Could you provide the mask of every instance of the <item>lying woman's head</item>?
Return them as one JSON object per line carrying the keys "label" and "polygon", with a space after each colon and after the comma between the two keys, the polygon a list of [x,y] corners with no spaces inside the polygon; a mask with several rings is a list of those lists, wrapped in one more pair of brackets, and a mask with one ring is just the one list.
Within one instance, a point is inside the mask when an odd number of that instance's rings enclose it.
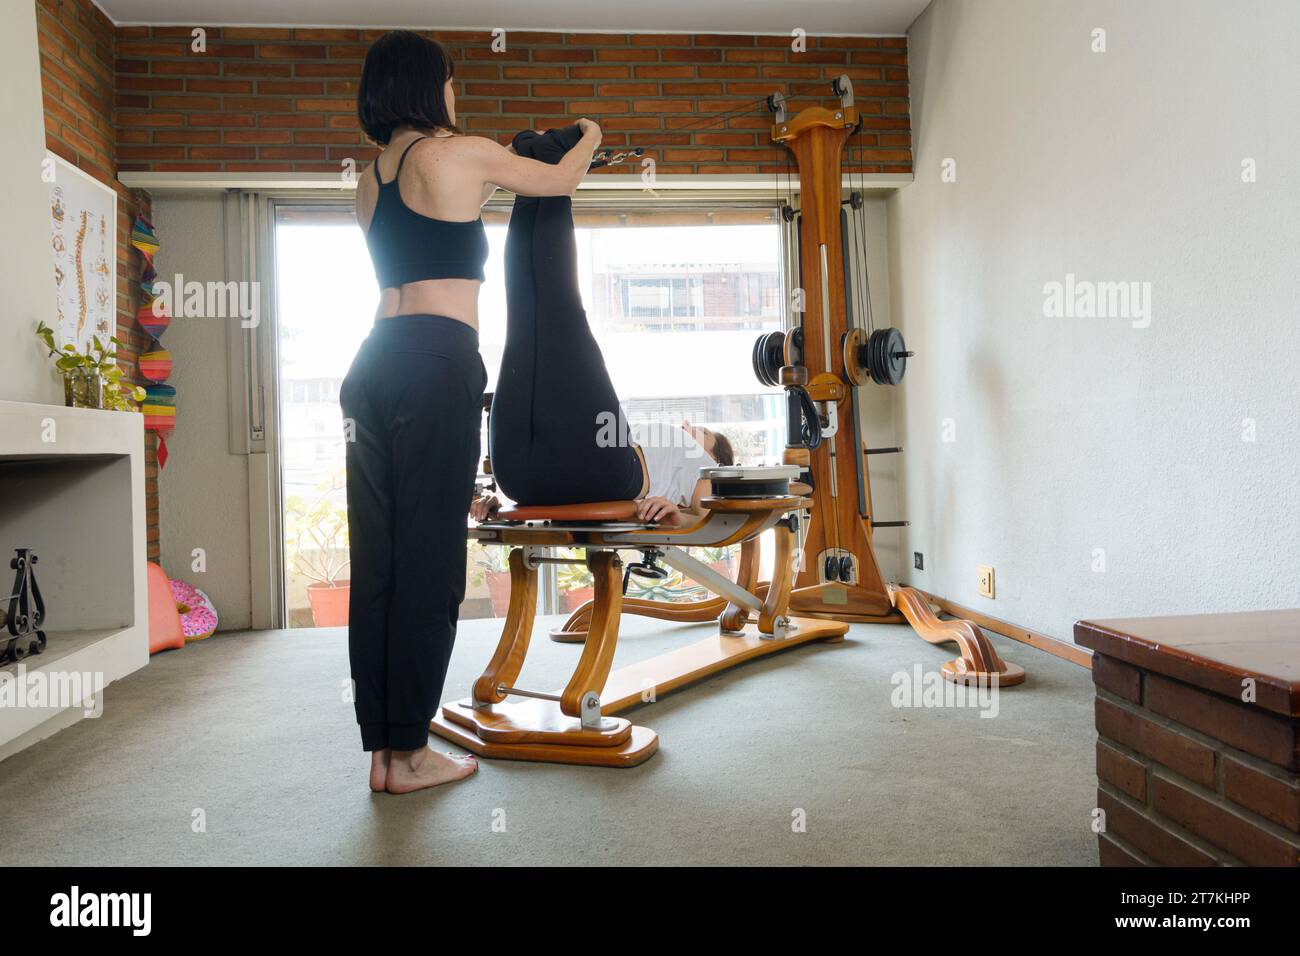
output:
{"label": "lying woman's head", "polygon": [[374,42],[367,53],[358,90],[357,107],[360,124],[368,137],[377,144],[386,146],[398,128],[459,130],[455,124],[454,66],[445,49],[435,40],[410,30],[396,30],[387,33]]}
{"label": "lying woman's head", "polygon": [[730,466],[735,464],[734,449],[731,442],[726,435],[703,426],[694,426],[687,423],[683,427],[718,465]]}

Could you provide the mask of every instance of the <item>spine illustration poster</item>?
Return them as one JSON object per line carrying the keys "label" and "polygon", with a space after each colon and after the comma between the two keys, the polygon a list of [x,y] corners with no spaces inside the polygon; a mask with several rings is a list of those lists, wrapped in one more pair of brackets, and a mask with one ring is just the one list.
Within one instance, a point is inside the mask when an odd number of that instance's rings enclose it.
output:
{"label": "spine illustration poster", "polygon": [[47,154],[52,160],[53,180],[49,184],[49,204],[54,273],[56,320],[53,324],[59,346],[73,344],[83,351],[95,335],[103,341],[116,333],[116,195],[114,191],[53,154]]}

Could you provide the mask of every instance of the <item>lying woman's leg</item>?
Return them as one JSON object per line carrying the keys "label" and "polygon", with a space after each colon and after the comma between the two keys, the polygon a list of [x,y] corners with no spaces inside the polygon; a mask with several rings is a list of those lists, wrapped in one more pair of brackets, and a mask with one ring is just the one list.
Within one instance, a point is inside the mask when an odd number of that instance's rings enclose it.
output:
{"label": "lying woman's leg", "polygon": [[[506,250],[508,324],[506,345],[490,420],[490,444],[494,475],[503,493],[521,504],[555,504],[636,498],[642,490],[643,474],[598,344],[592,335],[579,291],[571,201],[568,197],[520,198],[514,204]],[[534,157],[554,162],[565,150],[552,147],[533,151]]]}

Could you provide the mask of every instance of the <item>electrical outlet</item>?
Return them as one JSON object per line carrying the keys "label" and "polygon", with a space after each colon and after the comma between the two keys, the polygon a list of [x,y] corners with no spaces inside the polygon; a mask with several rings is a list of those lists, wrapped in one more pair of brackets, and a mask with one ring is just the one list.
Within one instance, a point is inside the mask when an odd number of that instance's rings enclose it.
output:
{"label": "electrical outlet", "polygon": [[995,599],[995,569],[991,566],[978,566],[979,588],[979,593],[983,596],[991,599]]}
{"label": "electrical outlet", "polygon": [[917,570],[924,570],[924,558],[922,552],[914,552],[914,568]]}

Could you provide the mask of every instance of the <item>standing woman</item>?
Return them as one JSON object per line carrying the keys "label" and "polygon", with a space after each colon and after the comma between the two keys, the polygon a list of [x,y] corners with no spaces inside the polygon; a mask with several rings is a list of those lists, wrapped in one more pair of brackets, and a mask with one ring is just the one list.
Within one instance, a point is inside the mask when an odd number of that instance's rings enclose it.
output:
{"label": "standing woman", "polygon": [[376,321],[343,382],[340,399],[346,422],[347,493],[352,564],[349,649],[363,749],[371,752],[370,789],[403,793],[463,778],[476,770],[475,760],[436,753],[428,747],[428,726],[441,697],[465,585],[466,523],[480,451],[479,432],[486,375],[478,350],[478,298],[488,246],[479,210],[498,186],[526,196],[569,195],[577,188],[601,139],[597,125],[581,119],[582,141],[556,166],[521,157],[488,138],[464,135],[456,126],[452,63],[439,43],[412,31],[391,31],[368,50],[358,93],[360,127],[384,150],[357,185],[356,210],[382,291]]}

